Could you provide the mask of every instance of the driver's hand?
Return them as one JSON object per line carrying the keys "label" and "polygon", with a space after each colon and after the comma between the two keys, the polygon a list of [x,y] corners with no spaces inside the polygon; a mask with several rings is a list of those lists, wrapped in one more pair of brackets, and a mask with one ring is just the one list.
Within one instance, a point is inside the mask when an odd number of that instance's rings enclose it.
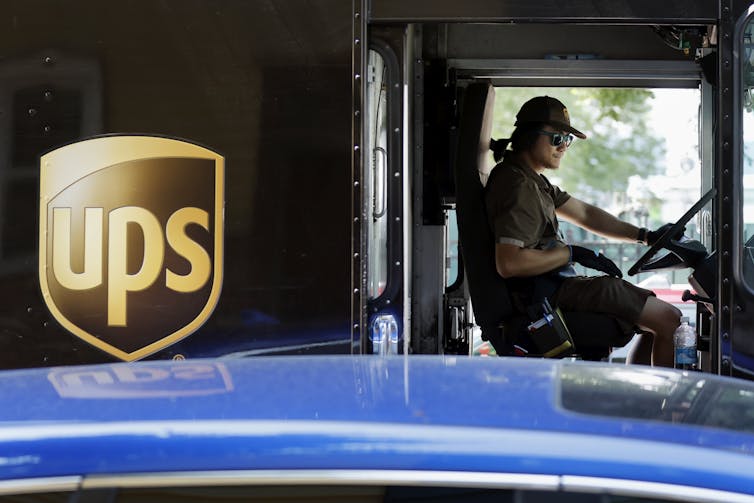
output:
{"label": "driver's hand", "polygon": [[[675,224],[671,223],[668,223],[663,225],[654,231],[647,232],[647,244],[650,246],[654,245],[661,236],[671,228]],[[679,240],[683,237],[685,230],[685,226],[674,235],[671,238],[675,240]]]}
{"label": "driver's hand", "polygon": [[618,278],[622,278],[622,273],[615,263],[602,254],[587,248],[575,245],[569,245],[571,256],[571,262],[576,262],[588,268],[597,270]]}

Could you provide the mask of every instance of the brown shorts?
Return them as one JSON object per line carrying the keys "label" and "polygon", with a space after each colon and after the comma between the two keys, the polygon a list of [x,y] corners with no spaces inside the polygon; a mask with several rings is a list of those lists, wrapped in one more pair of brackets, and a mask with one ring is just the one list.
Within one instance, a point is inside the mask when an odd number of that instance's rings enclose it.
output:
{"label": "brown shorts", "polygon": [[633,334],[638,328],[636,324],[648,297],[656,295],[651,291],[637,286],[620,279],[608,276],[578,277],[565,279],[561,285],[552,297],[550,302],[565,311],[584,311],[607,314],[614,316],[624,334],[629,335]]}

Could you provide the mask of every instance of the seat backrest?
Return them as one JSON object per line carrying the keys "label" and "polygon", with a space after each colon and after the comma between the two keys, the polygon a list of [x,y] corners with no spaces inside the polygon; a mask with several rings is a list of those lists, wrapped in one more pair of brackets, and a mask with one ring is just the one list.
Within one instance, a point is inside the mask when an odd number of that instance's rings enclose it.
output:
{"label": "seat backrest", "polygon": [[456,190],[456,210],[461,254],[477,325],[481,327],[484,339],[493,340],[499,332],[499,323],[514,313],[509,293],[504,280],[496,271],[494,237],[488,223],[484,199],[484,189],[480,177],[480,172],[485,172],[490,155],[489,149],[494,105],[494,87],[488,83],[473,83],[468,86],[463,94],[458,132],[458,142],[454,170]]}

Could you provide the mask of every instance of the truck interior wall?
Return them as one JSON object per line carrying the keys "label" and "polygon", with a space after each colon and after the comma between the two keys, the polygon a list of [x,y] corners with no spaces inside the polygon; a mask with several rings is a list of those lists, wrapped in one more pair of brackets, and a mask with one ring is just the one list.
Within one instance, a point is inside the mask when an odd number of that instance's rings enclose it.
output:
{"label": "truck interior wall", "polygon": [[600,59],[616,59],[669,60],[694,58],[694,53],[687,55],[665,43],[652,26],[603,26],[576,24],[474,24],[451,23],[437,25],[438,35],[433,53],[446,58],[457,59],[465,58],[484,59],[532,59],[577,57]]}

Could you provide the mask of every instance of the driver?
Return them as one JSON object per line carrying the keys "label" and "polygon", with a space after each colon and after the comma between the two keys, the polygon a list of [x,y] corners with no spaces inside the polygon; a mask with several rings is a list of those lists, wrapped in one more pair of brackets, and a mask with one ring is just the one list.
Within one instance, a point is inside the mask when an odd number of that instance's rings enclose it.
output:
{"label": "driver", "polygon": [[[605,237],[651,245],[673,224],[667,224],[654,231],[641,229],[571,195],[550,183],[544,175],[548,170],[557,170],[574,136],[586,139],[585,135],[571,126],[567,109],[558,99],[542,95],[526,102],[516,116],[515,128],[510,139],[494,141],[493,149],[504,158],[491,172],[485,190],[485,201],[490,225],[495,237],[495,260],[498,273],[508,280],[515,301],[525,302],[524,298],[532,292],[532,282],[512,278],[532,278],[537,295],[548,297],[553,305],[565,310],[607,313],[617,319],[626,336],[619,341],[603,339],[604,334],[573,334],[576,344],[623,346],[636,331],[643,332],[628,357],[629,362],[672,367],[674,359],[673,333],[680,323],[681,312],[675,307],[657,298],[652,292],[622,280],[622,273],[611,260],[586,248],[566,243],[558,229],[558,217]],[[593,277],[577,276],[573,267],[574,262],[607,274]]]}

